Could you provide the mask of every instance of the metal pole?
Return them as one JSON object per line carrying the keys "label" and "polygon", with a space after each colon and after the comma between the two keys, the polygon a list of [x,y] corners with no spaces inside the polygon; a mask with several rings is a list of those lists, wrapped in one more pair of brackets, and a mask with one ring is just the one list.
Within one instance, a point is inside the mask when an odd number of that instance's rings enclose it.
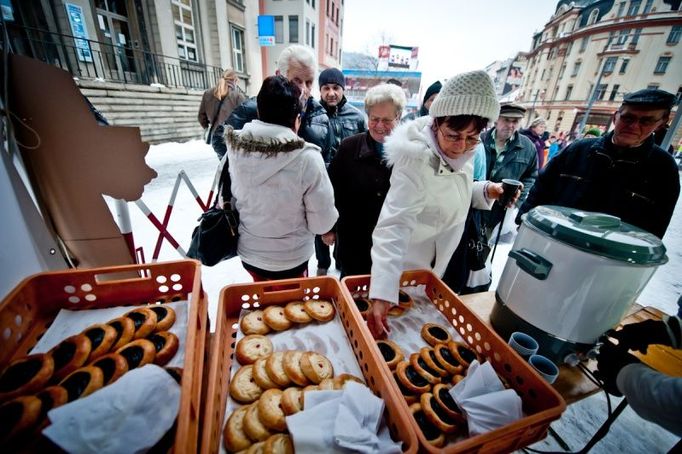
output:
{"label": "metal pole", "polygon": [[673,138],[675,132],[679,126],[682,120],[682,97],[678,97],[677,102],[677,108],[675,116],[672,121],[670,126],[662,143],[661,144],[661,148],[667,151]]}
{"label": "metal pole", "polygon": [[539,95],[540,90],[538,89],[536,92],[531,108],[529,115],[528,121],[526,127],[527,128],[529,127],[532,122],[533,118],[532,117],[534,113],[535,109],[536,102]]}

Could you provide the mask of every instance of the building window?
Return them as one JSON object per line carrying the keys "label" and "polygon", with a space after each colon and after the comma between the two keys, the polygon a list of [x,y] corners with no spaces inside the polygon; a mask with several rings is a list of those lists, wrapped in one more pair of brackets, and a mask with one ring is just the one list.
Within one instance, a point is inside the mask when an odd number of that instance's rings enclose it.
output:
{"label": "building window", "polygon": [[566,63],[564,63],[561,67],[559,72],[558,75],[558,79],[561,79],[563,77],[566,67]]}
{"label": "building window", "polygon": [[623,29],[625,30],[621,30],[616,41],[617,46],[618,45],[624,45],[626,42],[628,38],[630,31],[630,29]]}
{"label": "building window", "polygon": [[573,41],[571,41],[570,43],[569,41],[566,51],[566,56],[570,56],[572,49],[573,45]]}
{"label": "building window", "polygon": [[604,65],[603,72],[606,73],[611,73],[614,71],[617,61],[617,57],[608,57],[605,62]]}
{"label": "building window", "polygon": [[586,36],[582,38],[581,43],[580,50],[579,50],[581,53],[585,51],[589,42],[589,36]]}
{"label": "building window", "polygon": [[595,98],[599,100],[603,100],[608,87],[607,84],[599,84],[597,87],[597,91],[595,94]]}
{"label": "building window", "polygon": [[245,73],[244,54],[245,54],[244,43],[244,34],[243,30],[231,25],[232,51],[232,61],[234,70],[241,73]]}
{"label": "building window", "polygon": [[555,55],[555,48],[551,48],[548,55],[548,60],[550,60],[554,59]]}
{"label": "building window", "polygon": [[330,15],[330,0],[326,0],[326,16],[329,17]]}
{"label": "building window", "polygon": [[633,16],[637,15],[641,4],[641,0],[632,0],[628,9],[627,16]]}
{"label": "building window", "polygon": [[311,24],[311,46],[314,50],[315,47],[316,37],[316,28],[315,24]]}
{"label": "building window", "polygon": [[621,74],[625,74],[626,71],[629,63],[629,59],[624,59],[622,64],[621,65],[619,73]]}
{"label": "building window", "polygon": [[626,5],[626,2],[621,2],[619,5],[617,15],[617,17],[622,17],[624,14],[625,9]]}
{"label": "building window", "polygon": [[660,85],[661,84],[653,83],[652,84],[648,84],[646,88],[649,89],[659,89]]}
{"label": "building window", "polygon": [[545,78],[546,71],[544,68],[541,74],[540,79],[542,82]]}
{"label": "building window", "polygon": [[644,9],[642,13],[644,14],[648,14],[652,10],[653,2],[655,0],[647,0],[645,4],[645,5]]}
{"label": "building window", "polygon": [[182,59],[193,61],[198,61],[197,49],[195,39],[195,31],[193,23],[191,0],[171,0],[171,4],[173,16],[177,44],[178,56]]}
{"label": "building window", "polygon": [[612,88],[612,89],[611,93],[609,97],[609,101],[615,101],[616,97],[618,94],[619,86],[620,88],[619,84],[614,84]]}
{"label": "building window", "polygon": [[576,61],[573,68],[573,73],[572,71],[571,77],[574,77],[578,75],[581,65],[581,61]]}
{"label": "building window", "polygon": [[332,57],[334,54],[334,41],[333,37],[330,37],[330,45],[329,53]]}
{"label": "building window", "polygon": [[311,5],[313,9],[316,9],[316,2],[315,0],[311,0]]}
{"label": "building window", "polygon": [[642,29],[638,28],[639,29],[635,29],[631,42],[631,45],[634,46],[638,43],[641,33]]}
{"label": "building window", "polygon": [[283,28],[283,16],[275,16],[275,42],[278,43],[283,43],[284,41],[284,36],[283,38],[284,33]]}
{"label": "building window", "polygon": [[298,21],[299,23],[298,15],[289,15],[289,43],[299,43],[299,32]]}
{"label": "building window", "polygon": [[596,8],[590,12],[590,13],[587,24],[588,26],[596,23],[598,18],[599,12],[600,11]]}
{"label": "building window", "polygon": [[309,20],[306,19],[306,24],[305,39],[305,43],[306,45],[310,45],[310,24]]}
{"label": "building window", "polygon": [[573,85],[568,85],[566,91],[565,100],[570,100],[570,99],[572,92],[573,89]]}
{"label": "building window", "polygon": [[682,34],[682,26],[678,25],[671,27],[671,31],[668,37],[666,42],[668,45],[672,45],[676,44],[680,41],[680,37]]}
{"label": "building window", "polygon": [[659,57],[658,61],[654,70],[654,74],[664,74],[667,70],[667,68],[671,60],[671,57],[663,56]]}

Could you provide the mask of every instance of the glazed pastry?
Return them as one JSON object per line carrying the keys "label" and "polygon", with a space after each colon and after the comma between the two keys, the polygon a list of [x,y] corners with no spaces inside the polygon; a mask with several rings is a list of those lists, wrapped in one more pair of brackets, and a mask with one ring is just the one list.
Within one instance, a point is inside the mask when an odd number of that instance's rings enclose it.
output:
{"label": "glazed pastry", "polygon": [[397,344],[392,341],[388,340],[378,340],[376,343],[380,351],[390,370],[394,370],[398,364],[405,358],[400,348]]}
{"label": "glazed pastry", "polygon": [[161,366],[163,366],[169,362],[173,358],[177,352],[179,347],[179,340],[176,335],[168,331],[161,331],[152,334],[146,338],[155,345],[156,354],[154,360],[154,364]]}
{"label": "glazed pastry", "polygon": [[408,406],[414,403],[419,403],[419,394],[413,392],[407,389],[398,378],[394,370],[393,377],[397,384],[400,391],[406,402]]}
{"label": "glazed pastry", "polygon": [[463,375],[457,374],[459,375],[455,375],[451,378],[451,382],[454,386],[455,385],[461,381],[466,377]]}
{"label": "glazed pastry", "polygon": [[128,362],[125,357],[117,353],[111,353],[99,358],[90,364],[91,366],[100,368],[103,373],[103,387],[114,382],[128,371]]}
{"label": "glazed pastry", "polygon": [[48,354],[54,361],[54,371],[52,377],[52,382],[58,382],[75,370],[81,367],[86,363],[91,351],[91,342],[89,338],[83,334],[80,334],[70,337],[62,341],[49,351]]}
{"label": "glazed pastry", "polygon": [[41,400],[32,395],[18,397],[5,403],[0,406],[0,420],[3,424],[0,428],[0,445],[5,446],[19,437],[25,434],[39,422],[41,413]]}
{"label": "glazed pastry", "polygon": [[305,386],[311,383],[302,371],[300,362],[303,354],[301,351],[292,350],[284,352],[283,366],[285,372],[292,382],[299,386]]}
{"label": "glazed pastry", "polygon": [[247,335],[238,342],[236,348],[236,358],[241,365],[253,364],[257,359],[269,356],[273,351],[273,344],[265,335]]}
{"label": "glazed pastry", "polygon": [[282,409],[285,415],[289,416],[303,410],[303,389],[296,387],[289,387],[283,391],[281,399],[281,403]]}
{"label": "glazed pastry", "polygon": [[283,307],[274,305],[276,306],[269,306],[264,309],[263,319],[267,326],[273,330],[278,331],[283,331],[291,328],[293,324],[285,315]]}
{"label": "glazed pastry", "polygon": [[264,454],[294,454],[294,448],[291,439],[288,435],[284,434],[275,434],[268,438],[265,442],[264,450]]}
{"label": "glazed pastry", "polygon": [[7,367],[0,374],[0,402],[9,400],[19,396],[34,393],[44,387],[51,378],[54,371],[54,361],[51,355],[41,353],[19,358],[9,363]]}
{"label": "glazed pastry", "polygon": [[97,324],[89,327],[81,333],[90,338],[91,344],[91,350],[89,358],[90,362],[109,352],[118,338],[118,333],[111,325],[105,324]]}
{"label": "glazed pastry", "polygon": [[54,408],[58,408],[68,402],[68,391],[63,386],[56,385],[50,386],[44,389],[34,396],[40,399],[42,404],[41,409],[41,419],[46,417],[48,411]]}
{"label": "glazed pastry", "polygon": [[434,353],[437,360],[440,365],[447,370],[449,374],[456,375],[460,374],[464,371],[464,367],[452,354],[450,350],[446,344],[439,344],[434,347]]}
{"label": "glazed pastry", "polygon": [[343,373],[333,378],[334,385],[334,389],[339,390],[343,389],[346,383],[353,381],[364,385],[366,383],[359,378],[351,374]]}
{"label": "glazed pastry", "polygon": [[404,291],[403,290],[399,290],[399,297],[398,306],[406,310],[412,307],[413,305],[413,300],[411,296]]}
{"label": "glazed pastry", "polygon": [[246,365],[248,366],[243,366],[236,372],[231,381],[229,386],[230,390],[230,395],[237,401],[241,403],[249,403],[253,402],[259,398],[263,391],[255,382],[253,378],[253,365]]}
{"label": "glazed pastry", "polygon": [[458,342],[450,341],[447,345],[454,358],[461,364],[466,368],[475,360],[479,359],[477,354],[470,348],[465,344]]}
{"label": "glazed pastry", "polygon": [[313,383],[317,384],[326,378],[330,378],[333,377],[333,367],[330,361],[324,356],[315,352],[305,352],[301,358],[301,368],[306,377]]}
{"label": "glazed pastry", "polygon": [[226,450],[234,453],[249,448],[252,444],[251,440],[247,436],[244,431],[243,424],[244,418],[249,407],[247,406],[243,406],[232,412],[223,430],[223,442]]}
{"label": "glazed pastry", "polygon": [[427,419],[439,430],[445,433],[453,433],[457,431],[458,427],[455,421],[443,409],[431,393],[425,393],[420,396],[420,404],[423,412]]}
{"label": "glazed pastry", "polygon": [[397,365],[395,372],[399,382],[412,394],[420,394],[429,391],[431,387],[430,383],[416,371],[410,363],[405,360]]}
{"label": "glazed pastry", "polygon": [[336,388],[335,389],[334,379],[330,378],[325,378],[318,384],[319,390],[326,391],[335,390]]}
{"label": "glazed pastry", "polygon": [[435,447],[442,447],[445,442],[445,437],[443,433],[429,421],[424,413],[420,404],[419,403],[411,404],[409,408],[417,424],[421,430],[424,437],[428,443]]}
{"label": "glazed pastry", "polygon": [[182,383],[183,368],[175,367],[165,367],[166,372],[176,381],[178,385],[181,385]]}
{"label": "glazed pastry", "polygon": [[157,321],[155,331],[166,331],[170,329],[175,322],[176,318],[175,311],[170,307],[166,305],[159,304],[157,305],[151,305],[146,307],[155,313],[157,317]]}
{"label": "glazed pastry", "polygon": [[429,345],[434,346],[440,343],[446,343],[452,340],[451,335],[444,326],[438,324],[432,323],[427,323],[422,326],[421,332],[421,336]]}
{"label": "glazed pastry", "polygon": [[266,439],[273,434],[263,424],[259,414],[259,407],[257,403],[253,403],[248,408],[243,421],[243,425],[244,431],[249,438],[254,442],[267,440]]}
{"label": "glazed pastry", "polygon": [[262,441],[255,443],[245,451],[241,451],[245,454],[263,454],[265,453],[264,448],[265,450],[265,441]]}
{"label": "glazed pastry", "polygon": [[65,388],[68,394],[68,402],[71,402],[75,400],[88,395],[103,387],[103,372],[99,367],[87,366],[76,370],[59,383],[59,385]]}
{"label": "glazed pastry", "polygon": [[410,355],[409,361],[411,365],[417,373],[427,380],[432,385],[440,383],[441,379],[438,373],[434,370],[428,367],[425,361],[420,357],[419,353],[414,353]]}
{"label": "glazed pastry", "polygon": [[323,322],[327,322],[333,319],[335,315],[335,311],[333,303],[329,301],[319,299],[321,300],[309,300],[305,302],[304,307],[309,316],[318,321]]}
{"label": "glazed pastry", "polygon": [[319,386],[317,385],[309,385],[303,388],[303,390],[304,396],[305,394],[306,393],[312,391],[317,391],[319,390]]}
{"label": "glazed pastry", "polygon": [[419,355],[424,362],[429,368],[437,373],[440,377],[444,377],[448,375],[448,371],[442,366],[436,357],[435,353],[433,348],[425,347],[420,350]]}
{"label": "glazed pastry", "polygon": [[242,331],[245,335],[254,334],[259,334],[263,335],[269,333],[270,329],[263,319],[264,314],[262,310],[256,310],[249,313],[242,318],[240,322],[240,327]]}
{"label": "glazed pastry", "polygon": [[311,323],[312,319],[305,310],[304,303],[303,301],[295,301],[287,304],[284,308],[284,313],[287,319],[293,322],[301,324]]}
{"label": "glazed pastry", "polygon": [[284,352],[275,352],[268,357],[266,361],[266,371],[271,380],[276,383],[280,387],[287,387],[292,381],[285,371],[283,363],[284,359]]}
{"label": "glazed pastry", "polygon": [[392,316],[402,316],[406,309],[405,308],[395,304],[391,304],[387,313],[387,315]]}
{"label": "glazed pastry", "polygon": [[133,340],[135,332],[135,325],[132,319],[125,317],[121,317],[108,321],[106,325],[112,326],[117,332],[117,339],[110,351],[115,351]]}
{"label": "glazed pastry", "polygon": [[266,363],[267,357],[257,359],[253,366],[252,372],[255,383],[263,390],[274,388],[278,388],[278,384],[273,381],[269,376],[267,372]]}
{"label": "glazed pastry", "polygon": [[354,298],[354,301],[363,319],[366,319],[368,314],[370,311],[372,305],[371,301],[367,298],[361,297],[357,297],[359,298]]}
{"label": "glazed pastry", "polygon": [[449,392],[450,387],[444,384],[439,384],[433,387],[433,397],[438,403],[443,411],[456,423],[463,424],[465,419],[460,409],[452,397]]}
{"label": "glazed pastry", "polygon": [[257,403],[259,416],[264,426],[273,431],[281,432],[287,429],[285,419],[285,415],[281,406],[282,391],[278,389],[269,389],[262,394]]}
{"label": "glazed pastry", "polygon": [[124,357],[128,364],[128,369],[131,370],[154,362],[156,354],[156,348],[153,342],[147,339],[137,339],[127,344],[115,352]]}
{"label": "glazed pastry", "polygon": [[123,316],[129,318],[134,321],[135,329],[134,338],[137,339],[145,338],[156,329],[157,317],[155,312],[145,307],[142,307],[131,310]]}

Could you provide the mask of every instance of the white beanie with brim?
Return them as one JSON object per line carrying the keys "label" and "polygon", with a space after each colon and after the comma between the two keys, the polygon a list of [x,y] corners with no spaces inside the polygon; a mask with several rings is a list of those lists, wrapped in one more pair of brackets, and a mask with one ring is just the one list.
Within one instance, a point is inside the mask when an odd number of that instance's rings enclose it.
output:
{"label": "white beanie with brim", "polygon": [[493,83],[487,73],[483,71],[474,71],[457,75],[447,80],[429,109],[429,115],[434,118],[441,117],[465,115],[474,115],[486,118],[490,121],[498,119],[500,107],[495,94]]}

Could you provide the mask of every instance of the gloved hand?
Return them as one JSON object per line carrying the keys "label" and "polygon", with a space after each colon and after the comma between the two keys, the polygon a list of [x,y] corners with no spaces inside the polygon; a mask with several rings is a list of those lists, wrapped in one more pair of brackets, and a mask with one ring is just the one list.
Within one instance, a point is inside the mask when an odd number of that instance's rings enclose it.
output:
{"label": "gloved hand", "polygon": [[659,344],[671,346],[671,340],[667,330],[666,325],[663,321],[646,320],[642,322],[626,325],[621,330],[615,331],[611,331],[607,334],[619,342],[619,346],[626,350],[637,350],[642,353],[646,353],[648,345]]}
{"label": "gloved hand", "polygon": [[604,383],[604,389],[609,393],[618,397],[623,395],[618,389],[616,383],[616,378],[621,369],[627,365],[640,362],[637,358],[627,352],[626,348],[616,345],[608,340],[604,340],[604,343],[600,347],[597,359],[598,363],[597,370],[597,375]]}

